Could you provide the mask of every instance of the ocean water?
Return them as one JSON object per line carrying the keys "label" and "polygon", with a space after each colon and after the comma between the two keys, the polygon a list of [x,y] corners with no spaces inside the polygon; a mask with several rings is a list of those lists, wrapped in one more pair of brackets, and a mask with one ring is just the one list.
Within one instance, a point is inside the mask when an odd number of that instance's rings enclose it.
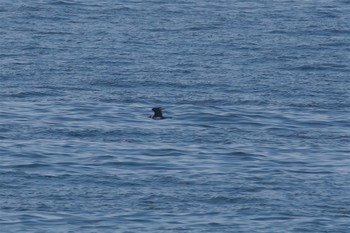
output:
{"label": "ocean water", "polygon": [[[289,232],[350,232],[350,0],[264,0],[254,1],[162,0],[117,0],[35,0],[2,0],[0,6],[0,232]],[[163,106],[166,120],[153,120],[149,116],[155,106]]]}

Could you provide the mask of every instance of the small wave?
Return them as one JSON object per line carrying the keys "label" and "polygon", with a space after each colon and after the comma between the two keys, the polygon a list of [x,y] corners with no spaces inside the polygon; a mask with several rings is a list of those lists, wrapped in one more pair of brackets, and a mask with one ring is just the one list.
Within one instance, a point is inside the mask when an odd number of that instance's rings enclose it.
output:
{"label": "small wave", "polygon": [[284,171],[291,173],[308,174],[313,174],[318,175],[319,173],[319,175],[323,174],[327,175],[334,174],[334,172],[327,170],[326,170],[323,168],[316,169],[314,168],[308,168],[310,169],[303,167],[305,168],[295,169],[287,169]]}
{"label": "small wave", "polygon": [[73,1],[55,0],[57,1],[53,1],[52,0],[51,5],[78,5],[78,3]]}
{"label": "small wave", "polygon": [[95,137],[101,134],[101,131],[96,129],[84,129],[80,130],[69,130],[65,132],[67,136],[71,137],[82,138]]}
{"label": "small wave", "polygon": [[41,8],[37,6],[33,5],[22,5],[18,7],[17,10],[17,11],[30,12],[36,12],[41,10]]}
{"label": "small wave", "polygon": [[294,219],[296,217],[290,216],[266,216],[262,217],[252,218],[253,221],[267,221],[265,222],[272,221],[285,221]]}
{"label": "small wave", "polygon": [[48,164],[38,163],[29,163],[31,164],[26,164],[14,165],[10,166],[11,168],[26,169],[34,169],[43,168],[48,169],[52,166]]}
{"label": "small wave", "polygon": [[233,197],[221,196],[216,196],[209,198],[207,201],[208,203],[216,205],[225,204],[233,204],[240,203],[244,202],[244,198],[240,197],[236,197],[232,196]]}
{"label": "small wave", "polygon": [[315,13],[319,16],[323,18],[321,19],[327,18],[336,19],[341,17],[341,12],[334,9],[329,9],[331,10],[321,10]]}
{"label": "small wave", "polygon": [[244,152],[240,151],[236,151],[238,152],[230,152],[225,155],[239,158],[239,160],[250,161],[254,161],[262,159],[266,156],[265,155],[253,153]]}
{"label": "small wave", "polygon": [[349,71],[348,66],[344,64],[328,63],[324,63],[320,64],[308,64],[294,67],[292,70],[309,71],[328,71],[326,70],[333,71]]}
{"label": "small wave", "polygon": [[23,91],[25,92],[21,92],[10,94],[5,95],[6,97],[19,98],[23,99],[32,98],[38,97],[59,96],[59,94],[54,92],[50,92],[32,91]]}
{"label": "small wave", "polygon": [[341,29],[337,28],[339,29],[327,29],[324,31],[332,33],[333,34],[350,34],[350,30],[345,29]]}
{"label": "small wave", "polygon": [[350,47],[350,43],[348,42],[342,41],[339,41],[335,42],[330,42],[324,43],[320,43],[319,46],[323,47],[327,47],[342,48]]}

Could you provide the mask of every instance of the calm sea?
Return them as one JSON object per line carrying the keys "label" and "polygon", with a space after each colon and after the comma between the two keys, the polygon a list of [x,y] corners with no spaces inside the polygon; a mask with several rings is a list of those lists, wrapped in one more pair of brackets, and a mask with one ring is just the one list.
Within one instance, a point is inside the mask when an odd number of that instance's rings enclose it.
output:
{"label": "calm sea", "polygon": [[[0,6],[0,232],[248,232],[350,232],[350,0],[344,0],[187,0],[61,0],[2,0]],[[151,120],[152,107],[164,107],[164,120]]]}

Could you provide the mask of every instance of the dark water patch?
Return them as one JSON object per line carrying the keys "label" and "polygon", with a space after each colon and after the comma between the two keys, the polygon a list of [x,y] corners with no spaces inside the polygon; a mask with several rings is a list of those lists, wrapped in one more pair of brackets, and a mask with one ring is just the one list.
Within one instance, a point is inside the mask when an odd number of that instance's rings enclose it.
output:
{"label": "dark water patch", "polygon": [[172,157],[172,156],[176,157],[187,154],[186,153],[186,151],[183,151],[175,149],[169,149],[163,148],[165,149],[159,148],[158,149],[148,150],[144,151],[143,154],[147,156],[164,156],[168,156]]}
{"label": "dark water patch", "polygon": [[341,41],[324,42],[320,43],[319,46],[322,47],[340,48],[345,48],[349,46],[350,44],[349,42],[343,41],[339,40]]}
{"label": "dark water patch", "polygon": [[301,71],[348,71],[348,67],[347,65],[332,63],[325,63],[321,64],[308,64],[295,67],[289,69],[293,69]]}
{"label": "dark water patch", "polygon": [[305,169],[287,170],[286,170],[287,172],[301,174],[307,174],[322,175],[326,175],[333,174],[333,172],[331,171],[327,171],[323,169],[325,168],[320,168],[316,169],[314,168],[310,168],[306,167]]}
{"label": "dark water patch", "polygon": [[42,7],[41,9],[41,7],[34,4],[30,4],[32,5],[22,5],[17,8],[16,11],[25,12],[37,12],[43,9]]}
{"label": "dark water patch", "polygon": [[11,168],[18,169],[49,169],[50,165],[42,163],[30,163],[32,164],[27,164],[15,165],[11,166]]}
{"label": "dark water patch", "polygon": [[[231,152],[221,154],[218,155],[223,156],[225,156],[223,160],[227,160],[235,164],[239,163],[241,167],[242,166],[250,166],[250,164],[246,162],[252,161],[250,162],[254,162],[266,160],[265,155],[259,154],[255,154],[247,152],[239,151],[235,151]],[[229,164],[225,165],[222,166],[232,166]]]}
{"label": "dark water patch", "polygon": [[223,205],[232,204],[236,204],[240,203],[245,202],[244,197],[234,197],[216,196],[217,197],[212,197],[206,202],[215,205]]}
{"label": "dark water patch", "polygon": [[69,137],[78,138],[82,138],[80,139],[91,137],[99,137],[97,136],[101,135],[101,131],[100,131],[97,129],[88,129],[84,130],[63,130],[64,134]]}
{"label": "dark water patch", "polygon": [[333,29],[327,29],[324,31],[334,34],[348,34],[346,35],[350,34],[350,29],[346,29],[340,28],[342,29],[331,28]]}
{"label": "dark water patch", "polygon": [[18,98],[22,99],[26,99],[42,97],[49,97],[60,96],[60,94],[56,92],[50,91],[51,92],[41,91],[24,91],[26,92],[15,93],[4,95],[6,97]]}
{"label": "dark water patch", "polygon": [[81,4],[75,1],[68,1],[56,0],[54,1],[53,1],[49,4],[53,5],[66,6],[75,5],[79,5]]}

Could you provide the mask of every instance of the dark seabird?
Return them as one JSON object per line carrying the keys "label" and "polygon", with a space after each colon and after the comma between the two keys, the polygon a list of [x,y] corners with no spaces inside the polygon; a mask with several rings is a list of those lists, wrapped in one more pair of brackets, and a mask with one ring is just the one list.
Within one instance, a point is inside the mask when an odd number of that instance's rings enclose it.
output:
{"label": "dark seabird", "polygon": [[166,118],[164,116],[163,118],[162,109],[161,107],[154,107],[156,108],[152,108],[152,110],[154,113],[154,115],[150,117],[153,119],[156,120],[161,120]]}

